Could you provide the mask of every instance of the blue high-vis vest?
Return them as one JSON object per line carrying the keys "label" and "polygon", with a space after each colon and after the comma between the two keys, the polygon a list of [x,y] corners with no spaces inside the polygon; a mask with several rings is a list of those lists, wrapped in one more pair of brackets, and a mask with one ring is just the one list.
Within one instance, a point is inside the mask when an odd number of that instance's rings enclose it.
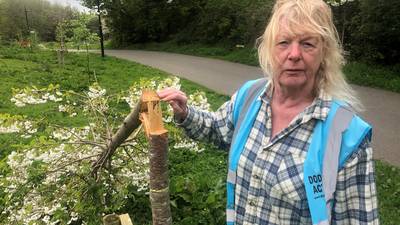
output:
{"label": "blue high-vis vest", "polygon": [[[303,170],[304,174],[304,182],[308,204],[313,225],[326,225],[330,224],[333,199],[336,187],[337,175],[338,171],[343,167],[346,161],[358,148],[361,143],[366,137],[371,139],[372,127],[356,115],[342,102],[335,100],[331,104],[330,110],[327,117],[324,121],[320,120],[316,123],[304,164]],[[229,154],[229,163],[227,181],[227,197],[226,220],[228,225],[234,225],[236,220],[235,203],[235,195],[236,173],[240,156],[244,148],[253,125],[261,105],[261,100],[260,96],[265,92],[267,84],[267,80],[264,78],[261,79],[248,81],[237,91],[233,112],[233,122],[235,128]]]}

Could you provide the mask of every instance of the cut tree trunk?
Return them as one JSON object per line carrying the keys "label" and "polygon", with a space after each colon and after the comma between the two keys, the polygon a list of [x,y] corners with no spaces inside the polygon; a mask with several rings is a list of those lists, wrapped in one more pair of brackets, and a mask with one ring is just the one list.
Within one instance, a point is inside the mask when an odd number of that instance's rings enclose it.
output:
{"label": "cut tree trunk", "polygon": [[149,143],[150,173],[150,200],[151,204],[153,225],[172,225],[172,219],[170,207],[169,187],[168,168],[168,138],[167,131],[163,126],[161,109],[159,103],[160,99],[154,91],[144,90],[140,101],[124,121],[123,125],[111,139],[106,148],[92,167],[92,173],[97,178],[98,170],[104,167],[107,161],[108,162],[118,146],[126,140],[129,136],[140,124],[142,121]]}
{"label": "cut tree trunk", "polygon": [[172,224],[172,220],[170,206],[169,190],[168,167],[168,139],[167,130],[163,127],[161,107],[159,103],[160,99],[154,91],[144,90],[142,96],[142,102],[140,118],[144,126],[144,129],[148,138],[150,146],[149,152],[150,164],[150,197],[152,212],[153,225],[168,225]]}
{"label": "cut tree trunk", "polygon": [[172,224],[172,220],[170,208],[169,186],[168,165],[168,140],[167,133],[159,135],[150,135],[149,142],[150,140],[150,198],[152,210],[153,225],[168,225]]}

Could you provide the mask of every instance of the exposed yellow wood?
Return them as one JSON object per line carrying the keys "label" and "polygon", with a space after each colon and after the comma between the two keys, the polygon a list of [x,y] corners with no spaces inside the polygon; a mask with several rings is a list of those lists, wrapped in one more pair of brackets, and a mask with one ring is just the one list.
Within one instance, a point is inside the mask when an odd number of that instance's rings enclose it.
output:
{"label": "exposed yellow wood", "polygon": [[142,92],[142,102],[161,101],[160,100],[160,99],[155,91],[147,89],[144,89]]}
{"label": "exposed yellow wood", "polygon": [[121,224],[122,225],[133,225],[132,221],[131,220],[129,214],[121,214],[123,215],[119,215],[120,220]]}
{"label": "exposed yellow wood", "polygon": [[151,135],[159,135],[167,132],[163,125],[161,108],[159,102],[160,104],[160,100],[156,92],[152,90],[143,90],[141,99],[142,101],[140,119],[144,125],[144,129],[147,136],[148,137]]}

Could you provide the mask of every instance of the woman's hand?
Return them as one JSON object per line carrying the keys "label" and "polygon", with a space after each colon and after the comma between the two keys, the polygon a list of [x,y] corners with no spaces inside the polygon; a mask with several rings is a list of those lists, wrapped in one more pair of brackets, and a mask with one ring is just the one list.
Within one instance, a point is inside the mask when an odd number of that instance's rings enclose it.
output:
{"label": "woman's hand", "polygon": [[157,92],[157,93],[161,100],[169,103],[171,106],[173,110],[175,118],[178,122],[181,122],[186,118],[187,114],[187,97],[185,93],[179,90],[171,88],[167,88]]}

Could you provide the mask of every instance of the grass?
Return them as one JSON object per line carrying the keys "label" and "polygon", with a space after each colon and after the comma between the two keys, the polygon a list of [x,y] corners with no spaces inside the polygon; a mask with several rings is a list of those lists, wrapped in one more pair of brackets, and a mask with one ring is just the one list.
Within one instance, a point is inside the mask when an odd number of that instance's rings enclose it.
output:
{"label": "grass", "polygon": [[396,225],[400,224],[400,215],[399,217],[400,209],[400,168],[393,167],[386,163],[381,161],[377,160],[375,165],[376,167],[376,178],[378,195],[379,213],[380,214],[381,224],[388,225]]}
{"label": "grass", "polygon": [[349,62],[344,68],[344,72],[347,76],[348,79],[351,83],[359,85],[372,87],[379,88],[395,92],[400,93],[400,66],[387,67],[376,65],[372,65],[364,63],[358,62]]}
{"label": "grass", "polygon": [[[256,47],[251,46],[246,46],[243,48],[238,48],[230,46],[216,45],[192,44],[179,45],[174,42],[165,42],[163,43],[150,43],[133,45],[128,47],[130,49],[142,49],[147,50],[172,52],[184,54],[208,57],[230,61],[253,66],[259,66]],[[388,67],[359,62],[349,62],[343,68],[349,82],[359,85],[383,89],[395,92],[400,93],[400,64]]]}
{"label": "grass", "polygon": [[[60,84],[63,89],[71,89],[79,92],[86,89],[88,84],[94,81],[93,73],[87,74],[86,69],[85,54],[67,54],[66,59],[66,65],[62,69],[57,63],[55,52],[45,51],[32,52],[25,50],[0,47],[0,113],[5,113],[25,115],[29,118],[42,118],[51,122],[55,122],[67,125],[77,125],[84,124],[85,118],[79,117],[71,118],[58,113],[56,105],[51,103],[29,107],[18,108],[10,102],[12,88],[22,88],[28,85],[46,86],[50,83]],[[217,221],[225,221],[222,217],[224,206],[224,185],[226,173],[226,163],[227,154],[210,146],[203,154],[194,154],[186,151],[174,152],[170,154],[171,172],[171,191],[178,194],[173,196],[172,202],[180,206],[181,212],[173,208],[174,219],[180,224],[207,224],[206,217],[212,217]],[[166,77],[167,73],[139,64],[110,57],[102,58],[94,54],[90,56],[90,70],[95,72],[98,82],[111,93],[117,93],[122,90],[126,90],[132,83],[143,77],[150,77],[157,76]],[[380,216],[382,225],[395,225],[400,224],[399,210],[400,206],[400,169],[381,161],[376,161],[376,174]],[[19,143],[27,144],[28,140],[16,138],[14,134],[0,134],[0,173],[6,172],[5,159],[8,154],[18,148]],[[184,91],[202,90],[206,92],[209,101],[215,109],[229,98],[215,93],[208,89],[186,80],[181,80]],[[139,224],[147,224],[146,219],[149,211],[139,212],[144,214],[140,217],[135,214],[135,221]],[[129,110],[127,105],[117,105],[118,110],[126,114]],[[134,210],[141,206],[136,202],[132,202],[130,210]]]}

